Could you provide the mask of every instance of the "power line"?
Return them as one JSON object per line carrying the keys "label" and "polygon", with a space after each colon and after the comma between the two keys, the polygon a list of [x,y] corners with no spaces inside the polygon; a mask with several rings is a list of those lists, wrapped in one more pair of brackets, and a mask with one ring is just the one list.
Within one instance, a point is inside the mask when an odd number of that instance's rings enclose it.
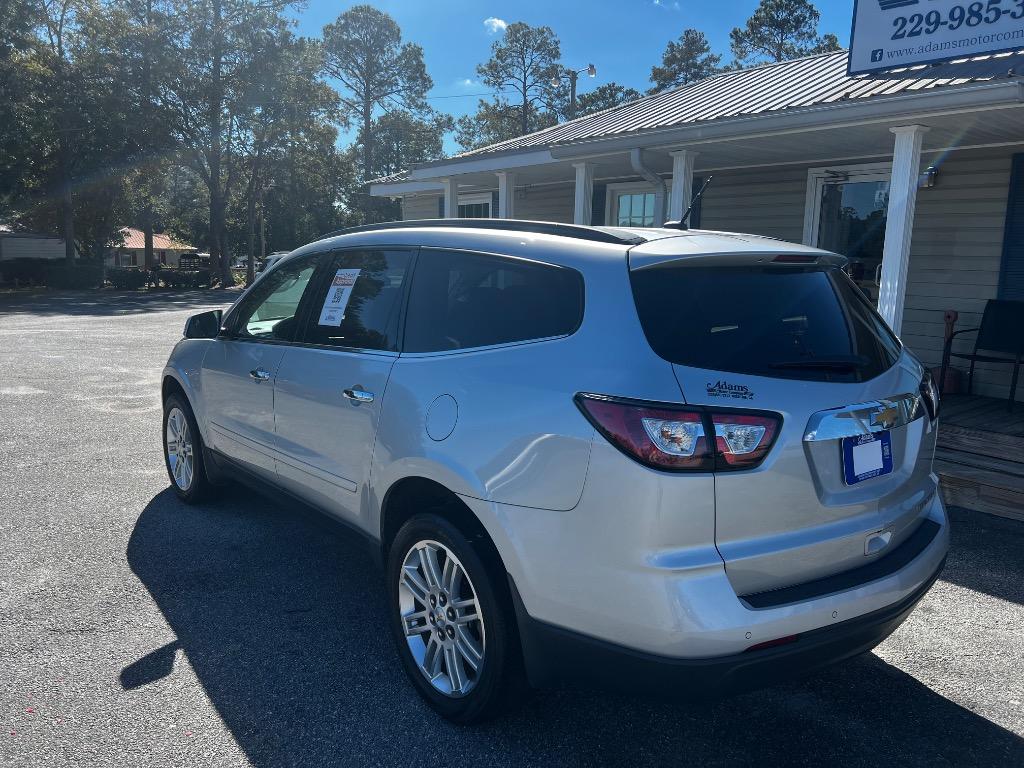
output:
{"label": "power line", "polygon": [[464,98],[490,96],[495,97],[508,94],[508,92],[486,92],[482,93],[461,94],[453,95],[448,95],[430,96],[424,97],[428,100]]}

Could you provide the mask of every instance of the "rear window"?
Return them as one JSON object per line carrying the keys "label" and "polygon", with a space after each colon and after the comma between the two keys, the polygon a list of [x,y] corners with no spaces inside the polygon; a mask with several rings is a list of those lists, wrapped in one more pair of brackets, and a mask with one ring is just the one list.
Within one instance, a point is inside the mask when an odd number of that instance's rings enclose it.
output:
{"label": "rear window", "polygon": [[570,268],[480,254],[422,249],[413,278],[403,347],[405,352],[431,352],[479,347],[565,335],[574,332],[583,318],[583,282],[580,274]]}
{"label": "rear window", "polygon": [[632,287],[641,323],[648,341],[659,356],[679,365],[762,376],[830,381],[867,381],[893,366],[900,352],[899,342],[848,277],[838,268],[775,266],[756,267],[656,267],[631,272]]}

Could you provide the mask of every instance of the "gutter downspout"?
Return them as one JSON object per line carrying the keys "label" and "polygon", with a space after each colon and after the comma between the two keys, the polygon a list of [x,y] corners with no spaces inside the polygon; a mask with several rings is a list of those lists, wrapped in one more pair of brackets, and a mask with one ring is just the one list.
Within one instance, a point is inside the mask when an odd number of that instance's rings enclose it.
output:
{"label": "gutter downspout", "polygon": [[644,179],[652,184],[655,190],[654,221],[653,226],[660,227],[666,222],[666,186],[664,180],[643,163],[644,150],[634,147],[630,152],[630,160],[633,170]]}

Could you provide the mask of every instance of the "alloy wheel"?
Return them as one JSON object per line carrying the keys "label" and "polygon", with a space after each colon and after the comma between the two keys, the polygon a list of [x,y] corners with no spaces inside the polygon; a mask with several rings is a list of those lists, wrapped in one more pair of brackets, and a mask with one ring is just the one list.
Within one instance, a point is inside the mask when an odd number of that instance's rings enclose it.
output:
{"label": "alloy wheel", "polygon": [[478,683],[485,659],[485,632],[477,594],[463,565],[447,546],[432,540],[422,540],[411,546],[404,559],[398,585],[398,598],[403,630],[411,653],[420,670],[435,689],[446,696],[459,697],[467,695]]}
{"label": "alloy wheel", "polygon": [[181,491],[187,491],[192,484],[194,473],[194,461],[193,444],[187,420],[182,410],[177,407],[172,407],[168,412],[167,416],[165,437],[168,462],[174,482]]}

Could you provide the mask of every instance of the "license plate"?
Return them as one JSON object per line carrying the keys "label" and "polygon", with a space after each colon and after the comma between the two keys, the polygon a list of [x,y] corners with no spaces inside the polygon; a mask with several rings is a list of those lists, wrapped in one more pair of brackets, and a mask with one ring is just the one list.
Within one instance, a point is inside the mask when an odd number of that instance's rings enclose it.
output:
{"label": "license plate", "polygon": [[846,485],[852,485],[871,478],[891,473],[893,468],[891,441],[889,430],[865,435],[845,438],[842,441],[843,465]]}

